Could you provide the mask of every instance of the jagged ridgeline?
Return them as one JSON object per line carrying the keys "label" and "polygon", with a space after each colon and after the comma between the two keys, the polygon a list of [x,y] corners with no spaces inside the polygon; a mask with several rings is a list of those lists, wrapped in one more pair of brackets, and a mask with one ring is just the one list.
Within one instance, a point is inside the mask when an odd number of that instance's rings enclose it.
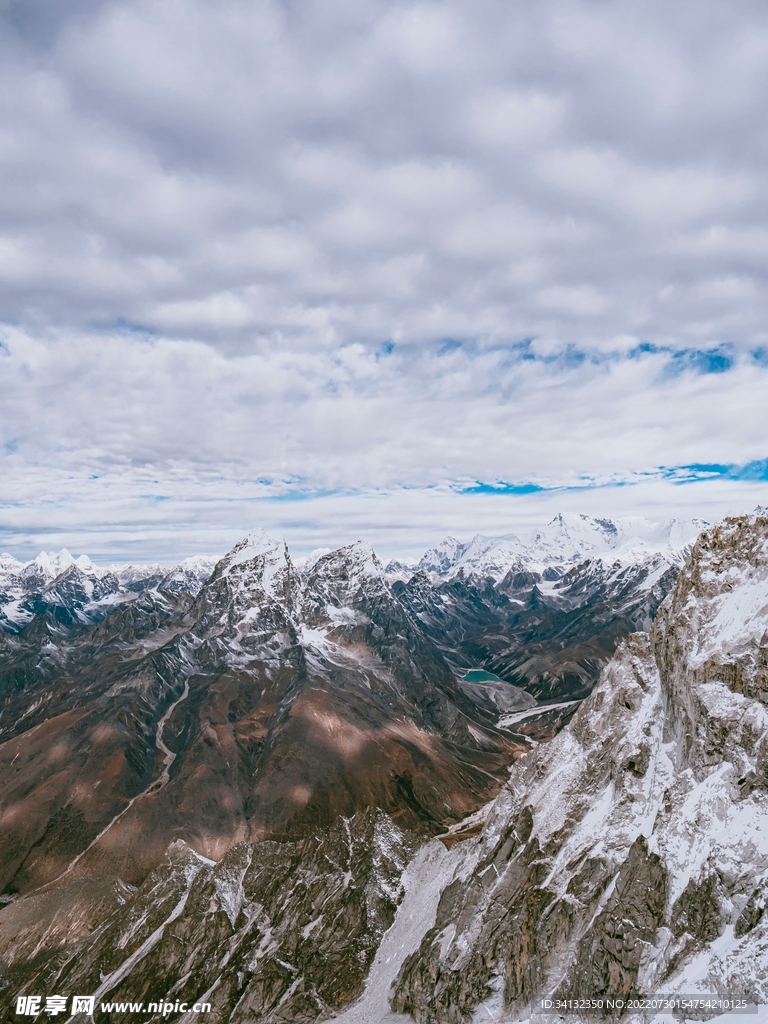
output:
{"label": "jagged ridgeline", "polygon": [[[530,541],[448,542],[417,565],[382,568],[371,549],[357,543],[294,566],[285,545],[254,533],[213,567],[198,560],[173,570],[103,570],[63,557],[22,565],[3,560],[0,864],[5,905],[0,911],[0,998],[72,988],[111,1001],[211,1001],[210,1021],[315,1021],[348,1009],[345,1022],[380,1021],[393,1008],[423,1021],[469,1021],[482,1003],[488,1019],[502,1019],[542,990],[641,990],[661,982],[732,924],[743,942],[761,933],[761,874],[742,899],[735,876],[726,881],[714,849],[672,865],[658,835],[678,836],[675,809],[716,790],[703,776],[731,777],[707,744],[698,694],[714,687],[762,709],[752,633],[740,662],[719,659],[715,625],[708,668],[693,668],[689,649],[667,640],[686,621],[693,632],[735,591],[738,559],[752,558],[742,580],[762,580],[764,520],[744,520],[704,534],[650,634],[634,635],[597,679],[624,635],[649,625],[679,571],[693,527],[560,517]],[[739,800],[760,803],[765,772],[753,738],[752,764],[739,763]],[[716,579],[705,609],[696,589],[703,571]],[[615,933],[625,903],[639,908],[631,928]],[[720,548],[723,570],[701,568]],[[675,672],[676,703],[667,695]]]}

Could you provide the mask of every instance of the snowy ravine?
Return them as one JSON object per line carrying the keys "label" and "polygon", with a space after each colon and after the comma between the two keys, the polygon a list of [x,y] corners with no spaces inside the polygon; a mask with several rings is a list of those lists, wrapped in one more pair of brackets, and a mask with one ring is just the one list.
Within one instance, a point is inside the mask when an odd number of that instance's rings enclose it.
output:
{"label": "snowy ravine", "polygon": [[629,997],[662,991],[740,993],[768,1003],[768,775],[768,517],[730,519],[702,534],[649,634],[634,634],[623,645],[570,725],[549,744],[542,744],[515,764],[508,782],[493,805],[479,840],[471,840],[478,863],[469,876],[447,885],[417,951],[406,957],[396,983],[391,1009],[421,1022],[510,1021],[525,1016],[530,1001],[540,995]]}
{"label": "snowy ravine", "polygon": [[409,1017],[391,1013],[389,1003],[392,988],[403,960],[417,949],[424,932],[424,923],[433,920],[443,888],[456,879],[466,879],[476,865],[478,845],[469,840],[448,850],[440,840],[432,840],[418,852],[405,871],[402,879],[404,895],[392,925],[383,937],[370,971],[362,999],[333,1019],[339,1024],[407,1024]]}

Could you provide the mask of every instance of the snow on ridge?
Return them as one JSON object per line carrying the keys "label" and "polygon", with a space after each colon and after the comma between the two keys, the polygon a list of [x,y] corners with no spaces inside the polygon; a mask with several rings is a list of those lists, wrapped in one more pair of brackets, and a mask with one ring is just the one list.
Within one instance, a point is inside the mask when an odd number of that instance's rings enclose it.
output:
{"label": "snow on ridge", "polygon": [[408,582],[419,569],[419,565],[418,560],[411,558],[405,558],[401,559],[391,559],[386,565],[384,569],[385,575],[390,583],[397,581]]}
{"label": "snow on ridge", "polygon": [[469,546],[461,542],[452,536],[448,536],[432,548],[428,549],[422,557],[416,564],[420,568],[439,573],[446,571],[459,560]]}
{"label": "snow on ridge", "polygon": [[482,575],[500,579],[514,566],[539,572],[551,565],[577,564],[588,559],[600,559],[608,565],[618,562],[627,565],[643,561],[653,554],[661,554],[670,562],[681,564],[695,538],[708,524],[701,519],[653,521],[639,516],[622,517],[612,520],[571,513],[560,513],[545,526],[524,537],[508,534],[498,537],[490,537],[479,534],[463,545],[451,536],[426,552],[419,564],[419,568],[443,577],[451,577],[461,572],[467,575]]}
{"label": "snow on ridge", "polygon": [[763,524],[755,529],[759,514],[727,520],[702,535],[696,555],[700,575],[696,583],[692,579],[684,608],[684,618],[691,640],[689,663],[692,668],[699,668],[711,659],[727,662],[735,661],[745,655],[754,655],[764,642],[768,617],[768,532]]}
{"label": "snow on ridge", "polygon": [[0,571],[8,573],[18,574],[23,568],[25,564],[14,557],[7,552],[3,552],[0,556]]}
{"label": "snow on ridge", "polygon": [[[692,542],[707,524],[702,520],[681,521],[674,519],[658,522],[633,515],[612,520],[561,512],[545,526],[528,536],[509,534],[493,537],[477,534],[467,543],[449,536],[423,554],[420,560],[401,559],[389,563],[384,570],[370,545],[359,542],[336,549],[320,548],[292,564],[306,576],[324,559],[340,551],[355,566],[358,574],[406,580],[419,569],[443,578],[463,573],[470,576],[488,576],[499,580],[513,567],[542,572],[547,566],[575,564],[588,559],[601,559],[607,566],[617,562],[627,565],[643,561],[651,554],[662,553],[670,562],[681,564]],[[156,563],[115,563],[100,567],[83,553],[76,560],[66,548],[57,553],[40,552],[33,561],[21,562],[8,553],[0,554],[0,579],[17,576],[40,576],[50,581],[74,564],[83,574],[97,578],[114,573],[122,586],[153,576],[190,573],[203,582],[220,562],[225,562],[222,571],[225,576],[236,566],[262,555],[269,561],[288,558],[286,541],[271,536],[259,527],[250,532],[221,559],[198,555],[189,556],[173,566]]]}
{"label": "snow on ridge", "polygon": [[371,545],[362,541],[358,541],[353,544],[341,549],[343,551],[348,551],[359,576],[382,577],[384,573],[383,567]]}
{"label": "snow on ridge", "polygon": [[709,623],[703,624],[696,638],[696,649],[690,660],[693,668],[702,667],[710,660],[727,651],[739,647],[748,648],[750,641],[757,641],[759,637],[750,635],[749,622],[742,616],[759,611],[764,617],[768,609],[768,593],[762,588],[758,589],[753,587],[748,595],[739,594],[736,601],[723,601],[718,612]]}
{"label": "snow on ridge", "polygon": [[212,578],[217,579],[231,579],[237,592],[242,595],[250,591],[261,592],[274,598],[280,590],[285,573],[293,568],[287,545],[284,539],[279,540],[269,536],[262,528],[257,528],[235,545],[228,554],[218,562]]}
{"label": "snow on ridge", "polygon": [[311,573],[321,576],[334,576],[341,566],[356,578],[363,577],[382,578],[386,575],[382,565],[370,544],[362,541],[358,541],[320,555],[311,565],[304,568],[307,575]]}
{"label": "snow on ridge", "polygon": [[158,563],[112,563],[104,568],[97,569],[98,574],[105,575],[110,573],[116,576],[121,585],[133,583],[153,576],[172,572],[173,570]]}
{"label": "snow on ridge", "polygon": [[181,570],[190,572],[211,571],[215,565],[218,559],[208,556],[197,555],[191,556],[184,559],[174,567],[177,570]]}
{"label": "snow on ridge", "polygon": [[252,560],[261,555],[275,557],[282,545],[287,556],[287,547],[284,540],[278,540],[271,537],[260,527],[247,534],[245,538],[236,544],[224,558],[226,565],[224,571],[225,575],[236,566]]}
{"label": "snow on ridge", "polygon": [[[134,600],[141,590],[159,586],[172,590],[196,593],[210,575],[217,560],[204,556],[193,556],[173,567],[156,564],[114,564],[98,567],[85,553],[75,559],[66,548],[57,553],[40,552],[35,559],[23,562],[6,553],[0,556],[0,629],[24,627],[34,616],[30,595],[36,592],[47,593],[46,601],[70,606],[76,617],[84,617],[83,621],[101,617],[117,605]],[[66,578],[74,572],[75,579]],[[75,590],[68,590],[73,583]]]}
{"label": "snow on ridge", "polygon": [[31,561],[24,566],[22,574],[26,576],[35,575],[47,577],[52,579],[75,563],[75,559],[65,547],[57,553],[50,554],[43,550]]}
{"label": "snow on ridge", "polygon": [[[54,579],[73,565],[85,575],[100,578],[108,574],[132,579],[141,578],[157,573],[170,573],[175,567],[169,567],[154,563],[114,563],[104,566],[98,566],[86,553],[74,558],[65,547],[58,552],[50,553],[43,550],[33,559],[23,562],[7,553],[0,554],[0,574],[26,577],[37,576],[50,580]],[[214,564],[214,560],[210,559],[209,563]]]}
{"label": "snow on ridge", "polygon": [[312,550],[308,556],[300,558],[294,560],[294,565],[304,573],[308,573],[319,560],[326,555],[331,553],[331,549],[327,547],[321,547]]}

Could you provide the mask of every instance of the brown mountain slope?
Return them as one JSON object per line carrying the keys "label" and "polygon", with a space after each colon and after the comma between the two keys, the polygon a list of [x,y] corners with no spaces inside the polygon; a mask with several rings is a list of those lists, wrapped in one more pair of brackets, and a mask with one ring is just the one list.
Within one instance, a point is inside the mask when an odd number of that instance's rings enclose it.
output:
{"label": "brown mountain slope", "polygon": [[401,826],[434,834],[490,799],[525,742],[494,726],[494,718],[468,699],[438,651],[393,597],[372,551],[358,544],[328,555],[300,575],[283,547],[259,535],[247,539],[222,560],[195,600],[153,591],[94,626],[67,630],[59,622],[40,616],[16,637],[6,638],[0,776],[6,781],[0,799],[0,886],[5,893],[28,892],[47,883],[81,877],[118,877],[139,885],[174,840],[182,839],[200,854],[217,859],[238,840],[299,836],[370,806],[383,807]]}

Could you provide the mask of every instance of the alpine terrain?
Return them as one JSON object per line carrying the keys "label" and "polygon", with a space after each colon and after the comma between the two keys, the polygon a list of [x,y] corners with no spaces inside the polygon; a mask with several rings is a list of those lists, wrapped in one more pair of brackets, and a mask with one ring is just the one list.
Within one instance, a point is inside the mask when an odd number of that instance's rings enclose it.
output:
{"label": "alpine terrain", "polygon": [[[64,553],[22,564],[4,555],[0,569],[0,1003],[9,1008],[18,995],[84,992],[97,996],[96,1020],[129,1021],[133,1011],[99,1006],[127,1002],[211,1003],[205,1021],[311,1022],[340,1015],[346,1024],[402,1019],[428,1022],[518,1019],[538,994],[633,996],[659,990],[744,992],[768,1002],[768,919],[762,920],[768,863],[766,792],[768,788],[768,519],[757,514],[697,532],[703,525],[560,516],[533,537],[445,541],[414,565],[381,565],[370,548],[357,543],[294,565],[286,546],[256,531],[215,564],[196,558],[176,567],[98,567]],[[199,1019],[180,1008],[141,1019],[175,1021]]]}

